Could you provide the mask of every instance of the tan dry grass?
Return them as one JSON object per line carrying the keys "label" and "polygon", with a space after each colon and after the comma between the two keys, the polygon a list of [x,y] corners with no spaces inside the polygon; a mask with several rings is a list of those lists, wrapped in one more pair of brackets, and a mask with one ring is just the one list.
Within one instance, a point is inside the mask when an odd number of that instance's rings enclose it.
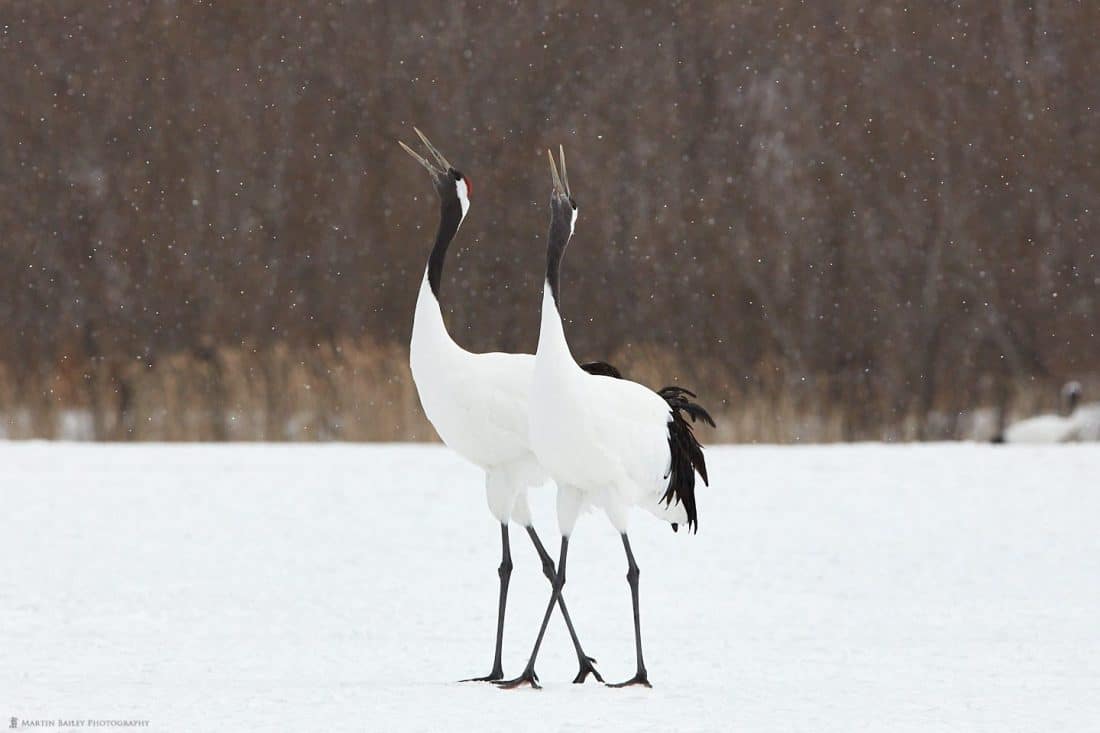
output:
{"label": "tan dry grass", "polygon": [[[15,438],[175,441],[431,441],[436,437],[419,406],[405,346],[359,341],[294,350],[281,343],[267,347],[244,346],[200,355],[183,352],[147,365],[144,361],[100,363],[80,369],[66,362],[19,385],[0,367],[0,435]],[[636,345],[615,355],[613,361],[631,378],[655,388],[675,383],[695,390],[718,423],[716,430],[700,429],[704,443],[771,443],[970,438],[988,439],[995,428],[996,409],[987,395],[985,407],[937,405],[931,414],[920,415],[893,400],[841,384],[840,377],[792,378],[766,368],[753,375],[733,375],[720,363],[691,362],[689,374],[681,369],[682,359],[657,348]],[[1058,409],[1058,385],[1026,380],[1006,390],[1009,420]],[[1092,395],[1098,384],[1085,385]]]}

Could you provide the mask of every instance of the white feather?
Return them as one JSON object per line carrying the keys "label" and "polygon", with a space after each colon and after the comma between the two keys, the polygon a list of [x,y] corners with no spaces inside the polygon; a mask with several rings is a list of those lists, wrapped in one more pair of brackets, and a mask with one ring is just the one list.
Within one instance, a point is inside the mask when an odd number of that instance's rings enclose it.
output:
{"label": "white feather", "polygon": [[1070,418],[1057,415],[1039,415],[1015,423],[1005,430],[1004,438],[1006,443],[1056,443],[1068,441],[1073,433],[1074,423]]}
{"label": "white feather", "polygon": [[459,199],[462,210],[463,220],[466,215],[470,207],[469,192],[468,185],[465,180],[457,180],[456,185],[457,195]]}
{"label": "white feather", "polygon": [[672,521],[686,521],[682,506],[670,512],[660,510],[657,503],[667,487],[667,473],[671,458],[668,443],[668,424],[672,413],[664,399],[644,386],[631,381],[591,375],[583,371],[572,358],[549,286],[544,289],[542,322],[530,401],[530,444],[535,456],[567,494],[564,507],[559,506],[559,522],[563,536],[570,536],[578,509],[591,505],[603,509],[620,532],[626,531],[630,507],[639,506]]}
{"label": "white feather", "polygon": [[1006,443],[1042,444],[1100,440],[1100,402],[1078,406],[1068,417],[1050,414],[1032,417],[1015,423],[1005,430],[1004,438]]}
{"label": "white feather", "polygon": [[546,475],[530,450],[528,438],[528,401],[535,359],[530,354],[470,353],[453,341],[446,329],[438,302],[425,275],[417,301],[410,350],[410,366],[424,411],[444,443],[468,460],[486,471],[487,501],[495,517],[503,523],[513,519],[524,524],[530,524],[525,489],[545,483]]}

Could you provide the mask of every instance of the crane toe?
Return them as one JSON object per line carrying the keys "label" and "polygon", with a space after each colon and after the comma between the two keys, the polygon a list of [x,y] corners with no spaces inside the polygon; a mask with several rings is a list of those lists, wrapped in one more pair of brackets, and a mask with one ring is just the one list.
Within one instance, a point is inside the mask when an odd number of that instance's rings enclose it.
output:
{"label": "crane toe", "polygon": [[595,668],[596,660],[590,657],[585,657],[581,664],[577,675],[572,682],[575,684],[581,684],[585,682],[590,674],[600,683],[604,683],[604,680],[600,674]]}
{"label": "crane toe", "polygon": [[460,682],[496,682],[503,679],[503,675],[502,671],[493,671],[487,676],[471,678],[460,680]]}
{"label": "crane toe", "polygon": [[652,688],[652,686],[648,680],[647,673],[643,671],[637,673],[634,677],[629,680],[619,683],[609,684],[606,686],[613,688],[622,688],[634,686],[643,686],[647,688]]}
{"label": "crane toe", "polygon": [[532,668],[528,668],[518,677],[511,680],[501,681],[494,681],[494,684],[503,689],[516,689],[521,687],[527,685],[534,689],[541,689],[541,685],[539,684],[537,675]]}

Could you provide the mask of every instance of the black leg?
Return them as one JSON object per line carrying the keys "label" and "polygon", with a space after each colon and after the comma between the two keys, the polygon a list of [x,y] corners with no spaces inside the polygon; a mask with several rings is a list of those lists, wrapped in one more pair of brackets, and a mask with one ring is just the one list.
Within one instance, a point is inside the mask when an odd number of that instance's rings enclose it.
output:
{"label": "black leg", "polygon": [[462,681],[497,681],[503,679],[502,664],[502,647],[506,602],[510,577],[513,566],[510,554],[509,532],[507,523],[501,523],[502,559],[498,571],[500,582],[498,609],[498,617],[494,660],[492,670],[489,675]]}
{"label": "black leg", "polygon": [[648,680],[647,672],[643,660],[640,627],[639,598],[638,583],[640,572],[633,556],[627,534],[623,532],[622,539],[628,562],[628,568],[627,579],[631,589],[635,635],[637,672],[634,677],[622,683],[610,685],[612,687],[623,687],[637,685],[651,686]]}
{"label": "black leg", "polygon": [[563,536],[557,572],[552,587],[551,597],[548,604],[529,660],[522,674],[517,678],[502,682],[494,683],[505,688],[512,689],[527,684],[534,688],[540,687],[534,668],[535,662],[550,618],[554,607],[558,600],[565,583],[568,542],[568,538]]}
{"label": "black leg", "polygon": [[[573,682],[582,684],[590,674],[600,682],[604,682],[603,678],[595,668],[596,660],[587,656],[584,652],[567,609],[563,594],[559,592],[558,599],[558,604],[566,624],[577,654],[579,671]],[[533,526],[527,526],[527,532],[533,543],[542,562],[544,574],[553,585],[556,575],[554,565],[550,556],[544,547]]]}

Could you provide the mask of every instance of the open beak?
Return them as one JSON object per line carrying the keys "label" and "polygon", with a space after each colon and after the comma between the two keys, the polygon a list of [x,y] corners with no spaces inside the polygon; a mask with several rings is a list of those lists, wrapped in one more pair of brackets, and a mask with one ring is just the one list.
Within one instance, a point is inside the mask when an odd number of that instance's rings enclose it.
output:
{"label": "open beak", "polygon": [[448,161],[420,130],[414,126],[414,130],[428,151],[431,156],[435,159],[435,164],[412,149],[402,141],[398,141],[403,150],[423,166],[435,177],[441,176],[452,167]]}
{"label": "open beak", "polygon": [[571,197],[567,175],[567,171],[563,147],[559,145],[559,152],[561,168],[561,174],[560,176],[553,156],[550,150],[547,151],[551,169],[555,193],[567,197]]}

